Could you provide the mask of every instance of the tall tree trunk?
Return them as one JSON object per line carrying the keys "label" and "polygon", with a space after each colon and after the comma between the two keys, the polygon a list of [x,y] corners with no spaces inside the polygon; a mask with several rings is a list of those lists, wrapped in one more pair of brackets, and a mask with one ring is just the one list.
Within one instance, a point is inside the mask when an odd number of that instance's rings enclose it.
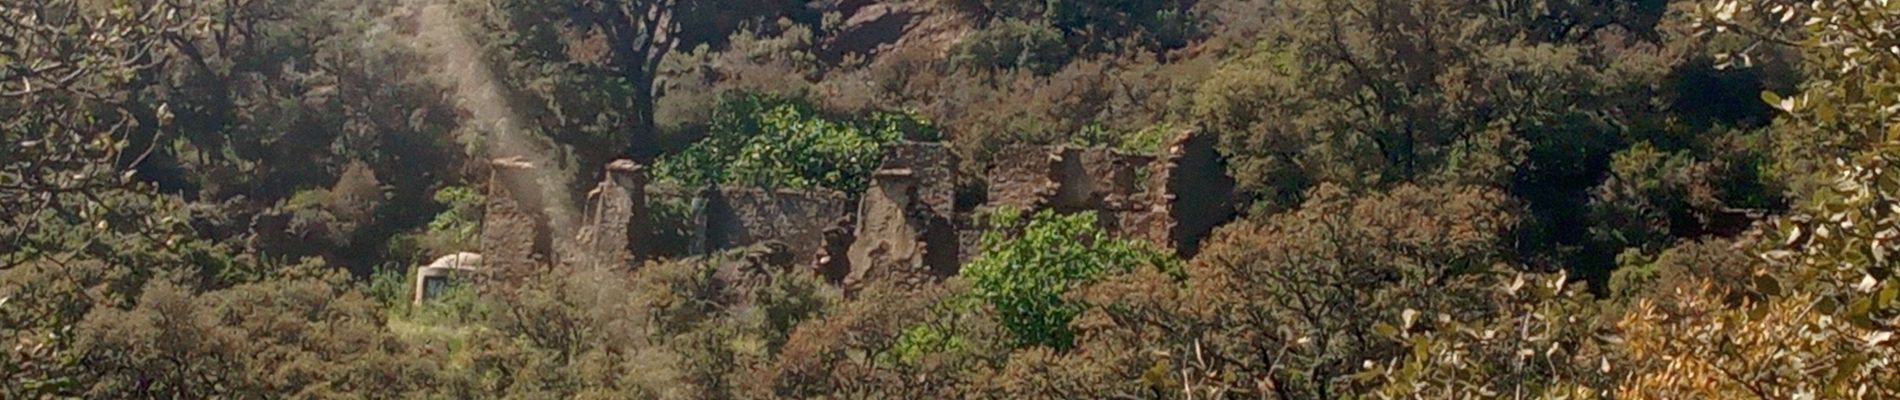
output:
{"label": "tall tree trunk", "polygon": [[632,113],[633,118],[628,147],[625,151],[625,155],[643,165],[649,165],[661,152],[658,129],[655,119],[656,95],[653,90],[655,77],[651,71],[645,71],[639,79],[629,77],[635,87],[635,92],[632,100],[634,109]]}
{"label": "tall tree trunk", "polygon": [[631,103],[633,119],[626,156],[646,165],[660,154],[657,126],[654,118],[657,101],[654,89],[659,63],[677,44],[677,23],[671,13],[678,4],[672,0],[609,0],[604,2],[594,22],[607,34],[613,61],[621,77],[634,86],[635,92]]}

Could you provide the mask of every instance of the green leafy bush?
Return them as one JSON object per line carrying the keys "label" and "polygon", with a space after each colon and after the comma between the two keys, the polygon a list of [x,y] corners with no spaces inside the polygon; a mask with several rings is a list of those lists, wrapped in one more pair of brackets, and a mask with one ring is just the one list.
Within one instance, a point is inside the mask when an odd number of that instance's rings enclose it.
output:
{"label": "green leafy bush", "polygon": [[1042,76],[1052,73],[1063,67],[1073,55],[1068,48],[1060,32],[1045,22],[1014,19],[1002,19],[981,30],[974,32],[952,50],[951,61],[957,66],[981,70],[1021,68]]}
{"label": "green leafy bush", "polygon": [[656,165],[656,177],[686,185],[737,184],[797,188],[821,187],[859,194],[865,189],[871,172],[880,164],[884,146],[903,138],[929,139],[935,136],[935,129],[929,122],[907,115],[877,114],[855,119],[835,119],[820,115],[812,105],[802,100],[759,94],[736,94],[723,97],[713,113],[709,136],[679,153],[662,158]]}
{"label": "green leafy bush", "polygon": [[1032,20],[1049,26],[1074,38],[1073,42],[1085,52],[1114,51],[1131,44],[1146,48],[1174,48],[1182,46],[1199,37],[1202,32],[1193,0],[1052,0],[1038,1],[1002,0],[969,0],[952,3],[958,8],[1002,19]]}
{"label": "green leafy bush", "polygon": [[[1035,215],[1018,234],[1010,235],[998,231],[987,234],[983,240],[983,253],[963,269],[962,275],[971,281],[973,294],[996,308],[1001,323],[1011,331],[1018,345],[1066,348],[1074,344],[1074,333],[1068,326],[1069,322],[1083,311],[1082,306],[1063,299],[1067,292],[1109,274],[1129,271],[1144,265],[1167,269],[1175,263],[1168,255],[1144,242],[1112,238],[1096,224],[1096,216],[1093,212],[1065,215],[1044,211]],[[1020,212],[1005,209],[994,216],[993,226],[1011,226],[1020,221]]]}
{"label": "green leafy bush", "polygon": [[474,249],[485,202],[485,196],[474,188],[463,186],[450,186],[438,190],[433,197],[435,202],[448,207],[428,223],[428,230],[421,241],[423,249],[432,253],[428,256],[437,256]]}

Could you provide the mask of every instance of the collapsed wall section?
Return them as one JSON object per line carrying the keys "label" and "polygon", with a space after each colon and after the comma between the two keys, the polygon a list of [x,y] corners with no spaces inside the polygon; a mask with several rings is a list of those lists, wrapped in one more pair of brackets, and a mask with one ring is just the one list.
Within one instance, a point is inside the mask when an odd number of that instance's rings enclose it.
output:
{"label": "collapsed wall section", "polygon": [[[707,254],[766,245],[788,254],[794,264],[812,266],[826,278],[851,290],[873,281],[888,281],[903,287],[916,287],[958,274],[960,266],[980,255],[981,238],[989,228],[981,213],[956,209],[956,155],[942,144],[905,142],[891,146],[854,211],[845,194],[827,190],[796,191],[730,187],[676,192],[651,185],[643,168],[629,161],[619,161],[607,166],[606,179],[588,197],[585,225],[576,236],[554,235],[541,211],[535,196],[516,196],[508,190],[519,185],[491,184],[481,236],[481,252],[501,277],[517,277],[547,265],[632,266],[650,257]],[[1063,213],[1095,212],[1100,225],[1118,237],[1146,240],[1191,258],[1206,235],[1235,216],[1232,199],[1234,180],[1224,174],[1214,136],[1188,131],[1172,139],[1166,152],[1157,156],[1135,155],[1106,149],[1059,146],[1020,146],[1001,151],[985,179],[989,189],[986,210],[1009,206],[1028,213],[1050,210]],[[496,164],[496,181],[531,177],[521,165]],[[682,250],[666,243],[688,241]]]}
{"label": "collapsed wall section", "polygon": [[1232,220],[1237,214],[1233,197],[1236,181],[1225,173],[1225,166],[1217,148],[1218,138],[1213,135],[1194,131],[1186,131],[1171,140],[1165,154],[1155,167],[1152,186],[1158,189],[1150,200],[1167,212],[1167,227],[1166,238],[1182,258],[1190,258],[1197,254],[1202,242],[1215,228]]}
{"label": "collapsed wall section", "polygon": [[994,157],[986,178],[988,206],[992,208],[1008,207],[1023,210],[1040,209],[1060,191],[1058,172],[1062,160],[1059,152],[1053,152],[1050,147],[1032,146],[1014,146],[1003,150]]}
{"label": "collapsed wall section", "polygon": [[[1188,256],[1195,254],[1204,236],[1233,217],[1232,194],[1235,182],[1224,174],[1214,136],[1185,131],[1171,141],[1167,152],[1158,157],[1125,153],[1105,148],[1079,148],[1067,146],[1016,146],[1000,152],[987,175],[989,208],[1012,207],[1030,214],[1048,209],[1062,213],[1095,212],[1099,224],[1117,237],[1146,240]],[[973,241],[976,234],[966,234],[965,242]]]}
{"label": "collapsed wall section", "polygon": [[1154,162],[1152,157],[1128,154],[1105,148],[1084,148],[1062,147],[1049,150],[1057,156],[1058,166],[1056,175],[1057,191],[1049,203],[1052,208],[1064,212],[1097,211],[1107,213],[1142,210],[1144,205],[1140,197],[1141,189],[1138,178],[1139,170]]}
{"label": "collapsed wall section", "polygon": [[848,251],[848,272],[842,282],[847,288],[854,288],[874,280],[889,281],[904,287],[914,287],[957,274],[962,259],[960,231],[955,216],[955,155],[941,144],[904,142],[894,145],[888,150],[859,206],[856,218],[856,231]]}
{"label": "collapsed wall section", "polygon": [[1030,214],[1048,209],[1061,213],[1096,212],[1098,224],[1119,236],[1160,239],[1166,235],[1149,234],[1151,227],[1167,225],[1149,214],[1155,211],[1142,185],[1142,171],[1155,162],[1153,157],[1129,154],[1105,148],[1079,148],[1067,146],[1016,146],[1000,153],[987,178],[990,202],[987,208],[1011,207]]}

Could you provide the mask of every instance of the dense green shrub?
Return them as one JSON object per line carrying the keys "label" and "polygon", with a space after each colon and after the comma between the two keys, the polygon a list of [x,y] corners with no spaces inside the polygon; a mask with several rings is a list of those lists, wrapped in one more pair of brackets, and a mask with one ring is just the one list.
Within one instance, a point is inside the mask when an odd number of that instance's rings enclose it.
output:
{"label": "dense green shrub", "polygon": [[962,41],[952,50],[951,60],[954,64],[975,70],[1022,69],[1041,75],[1053,73],[1067,63],[1072,55],[1059,32],[1044,22],[1013,19],[1003,19],[973,33]]}
{"label": "dense green shrub", "polygon": [[806,188],[821,187],[859,194],[867,187],[870,175],[881,162],[884,146],[901,139],[929,139],[935,137],[935,129],[929,122],[907,115],[877,114],[855,119],[834,119],[822,115],[810,104],[802,100],[750,93],[726,95],[714,110],[709,136],[680,152],[661,159],[656,166],[656,177],[684,185],[738,184],[771,187]]}
{"label": "dense green shrub", "polygon": [[[1082,311],[1082,306],[1063,299],[1067,292],[1106,275],[1129,271],[1140,267],[1173,268],[1174,261],[1165,253],[1141,241],[1112,238],[1098,226],[1094,212],[1064,215],[1044,210],[1023,224],[1021,233],[1012,235],[997,231],[984,235],[982,255],[966,265],[960,274],[971,282],[973,295],[987,302],[996,309],[1002,324],[1010,329],[1019,345],[1067,348],[1073,344],[1075,337],[1067,324]],[[1020,212],[1005,210],[994,215],[993,226],[1012,226],[1022,222]]]}
{"label": "dense green shrub", "polygon": [[475,251],[475,242],[478,235],[485,204],[485,196],[474,188],[463,186],[450,186],[438,190],[433,197],[434,201],[447,208],[430,220],[421,242],[421,247],[429,252],[425,257],[437,257],[461,251]]}

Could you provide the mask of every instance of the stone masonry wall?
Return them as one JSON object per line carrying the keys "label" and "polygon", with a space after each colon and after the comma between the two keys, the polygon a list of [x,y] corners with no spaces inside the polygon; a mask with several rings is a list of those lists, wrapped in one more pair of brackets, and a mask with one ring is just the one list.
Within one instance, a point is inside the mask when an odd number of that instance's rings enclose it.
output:
{"label": "stone masonry wall", "polygon": [[542,217],[530,207],[524,206],[505,184],[515,171],[498,168],[487,192],[484,215],[478,246],[486,264],[486,273],[490,278],[511,282],[520,277],[526,276],[547,261],[551,246],[550,233]]}
{"label": "stone masonry wall", "polygon": [[914,286],[956,274],[961,261],[959,229],[955,216],[954,154],[940,144],[902,143],[890,148],[859,205],[854,240],[848,251],[849,272],[842,282],[848,289],[873,280],[894,281],[901,285]]}
{"label": "stone masonry wall", "polygon": [[637,266],[650,253],[644,250],[649,241],[644,237],[647,230],[637,225],[645,219],[646,197],[645,189],[648,179],[643,167],[629,160],[620,160],[609,164],[606,170],[606,179],[593,191],[589,193],[586,211],[586,222],[579,235],[578,241],[583,251],[590,254],[586,257],[577,257],[588,260],[593,268],[623,267],[628,268]]}
{"label": "stone masonry wall", "polygon": [[813,263],[824,244],[824,230],[847,211],[845,195],[835,191],[794,191],[747,188],[722,188],[708,192],[703,215],[705,252],[742,248],[767,241],[782,242],[794,256],[796,262],[805,265]]}

